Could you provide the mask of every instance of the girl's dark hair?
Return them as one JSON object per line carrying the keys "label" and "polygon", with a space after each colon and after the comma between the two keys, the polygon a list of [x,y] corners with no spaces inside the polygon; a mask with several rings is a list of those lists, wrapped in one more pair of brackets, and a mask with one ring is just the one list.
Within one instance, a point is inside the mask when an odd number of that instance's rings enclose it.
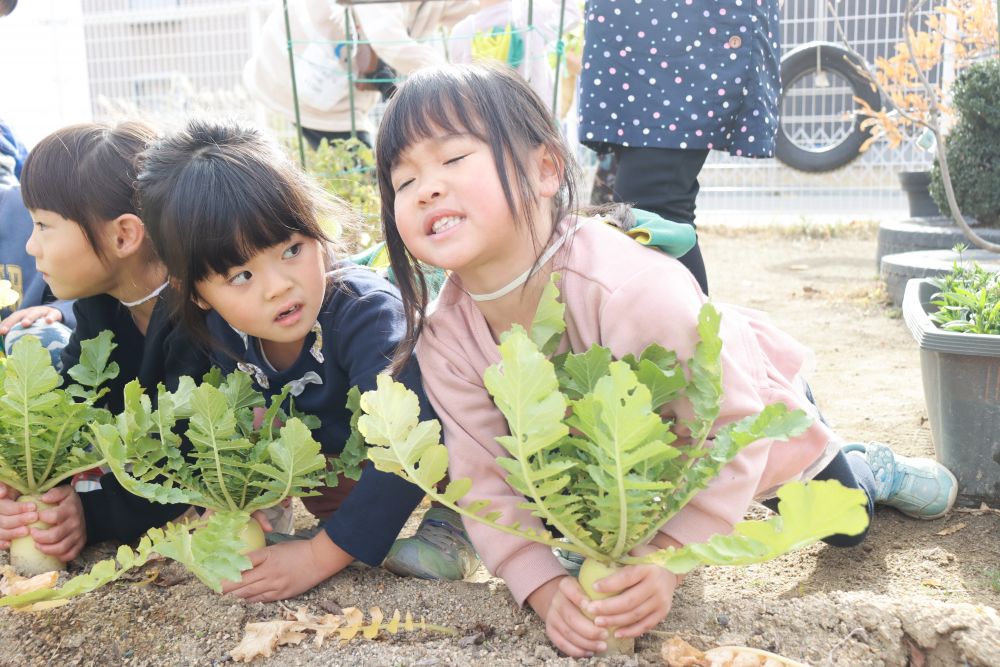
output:
{"label": "girl's dark hair", "polygon": [[528,151],[543,145],[560,166],[562,188],[553,201],[553,223],[575,208],[574,170],[575,163],[547,106],[515,71],[503,65],[478,64],[474,65],[453,65],[423,69],[410,76],[399,88],[387,107],[377,134],[376,155],[384,235],[393,271],[403,299],[407,323],[406,334],[391,365],[394,371],[400,369],[410,357],[420,333],[428,300],[426,282],[416,260],[406,248],[397,228],[394,211],[395,195],[391,181],[391,172],[407,149],[417,141],[434,136],[437,132],[468,133],[489,145],[508,206],[517,225],[527,225],[539,205],[528,175]]}
{"label": "girl's dark hair", "polygon": [[124,214],[139,215],[135,199],[135,181],[138,171],[138,156],[157,135],[151,127],[139,122],[126,122],[115,126],[90,123],[70,126],[59,130],[42,139],[30,152],[24,164],[21,176],[21,191],[26,208],[50,211],[79,224],[98,257],[106,258],[99,235],[102,225]]}
{"label": "girl's dark hair", "polygon": [[225,274],[233,267],[245,264],[261,250],[285,242],[295,233],[323,242],[329,253],[336,252],[320,221],[330,216],[342,227],[353,222],[354,215],[345,203],[327,194],[288,157],[278,144],[257,130],[233,121],[193,120],[185,128],[152,144],[142,157],[138,186],[140,210],[153,244],[166,266],[174,288],[171,305],[172,314],[205,345],[212,345],[202,310],[195,302],[198,282],[215,274]]}

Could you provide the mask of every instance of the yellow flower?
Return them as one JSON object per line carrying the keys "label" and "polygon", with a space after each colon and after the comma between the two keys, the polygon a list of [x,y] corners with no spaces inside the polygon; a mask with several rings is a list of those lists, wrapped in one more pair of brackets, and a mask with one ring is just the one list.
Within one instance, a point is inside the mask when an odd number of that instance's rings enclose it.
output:
{"label": "yellow flower", "polygon": [[14,290],[13,290],[10,282],[6,280],[0,280],[0,308],[3,308],[12,305],[18,301],[20,295]]}

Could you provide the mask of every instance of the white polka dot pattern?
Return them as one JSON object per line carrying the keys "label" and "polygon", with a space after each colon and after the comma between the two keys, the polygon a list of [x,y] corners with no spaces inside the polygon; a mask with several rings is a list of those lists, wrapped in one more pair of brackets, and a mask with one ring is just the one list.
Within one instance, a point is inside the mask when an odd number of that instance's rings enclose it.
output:
{"label": "white polka dot pattern", "polygon": [[727,150],[734,155],[768,158],[772,155],[778,115],[780,37],[778,0],[588,0],[585,17],[585,46],[579,98],[579,138],[582,143],[596,147],[605,144],[638,147]]}

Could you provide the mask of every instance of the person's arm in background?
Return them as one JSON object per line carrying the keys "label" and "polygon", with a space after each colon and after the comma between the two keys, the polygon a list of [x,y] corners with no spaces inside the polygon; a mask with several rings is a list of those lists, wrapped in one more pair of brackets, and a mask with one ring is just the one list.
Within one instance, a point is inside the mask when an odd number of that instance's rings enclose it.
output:
{"label": "person's arm in background", "polygon": [[364,5],[354,5],[354,13],[364,35],[380,58],[401,75],[406,75],[422,67],[447,63],[445,53],[440,44],[427,39],[439,28],[449,28],[464,17],[477,10],[478,2],[468,0],[446,0],[436,2],[414,3],[395,3]]}

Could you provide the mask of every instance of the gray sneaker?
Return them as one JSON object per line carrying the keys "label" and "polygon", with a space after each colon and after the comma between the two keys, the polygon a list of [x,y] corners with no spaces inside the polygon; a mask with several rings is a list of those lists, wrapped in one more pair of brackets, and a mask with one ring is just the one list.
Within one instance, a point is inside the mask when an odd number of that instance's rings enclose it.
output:
{"label": "gray sneaker", "polygon": [[457,513],[445,507],[432,507],[426,512],[416,532],[412,537],[399,539],[395,541],[382,565],[387,570],[401,576],[440,580],[464,580],[478,568],[480,561]]}

